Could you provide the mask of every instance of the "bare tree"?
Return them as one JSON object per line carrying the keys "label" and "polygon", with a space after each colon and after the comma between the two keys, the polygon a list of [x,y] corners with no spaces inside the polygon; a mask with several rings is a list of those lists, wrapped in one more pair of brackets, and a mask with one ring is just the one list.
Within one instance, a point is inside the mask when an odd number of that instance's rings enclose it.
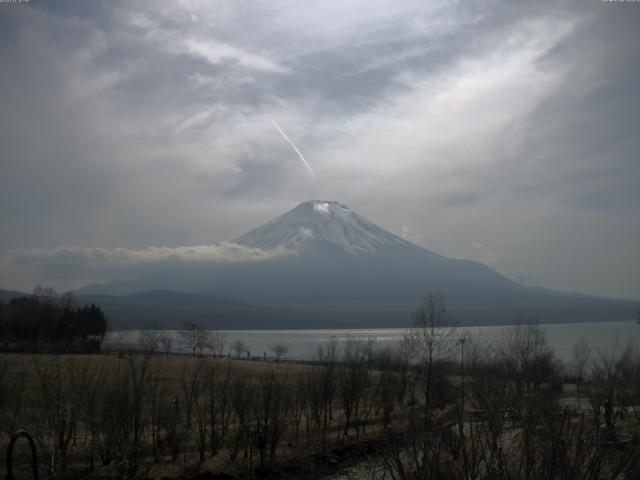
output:
{"label": "bare tree", "polygon": [[638,391],[637,382],[640,375],[640,356],[637,352],[634,345],[630,343],[624,349],[620,350],[614,347],[608,353],[598,352],[598,357],[593,363],[589,388],[585,392],[591,404],[594,415],[594,423],[598,423],[602,407],[608,402],[615,407],[616,415],[626,410],[630,403],[635,403],[639,398],[633,398],[632,390]]}
{"label": "bare tree", "polygon": [[38,284],[34,289],[32,294],[37,297],[53,301],[58,298],[58,294],[53,288],[49,287],[44,287]]}
{"label": "bare tree", "polygon": [[214,355],[218,357],[223,357],[224,351],[227,341],[225,334],[221,332],[211,332],[209,340],[210,347]]}
{"label": "bare tree", "polygon": [[256,391],[255,380],[251,372],[244,372],[234,375],[229,386],[230,397],[230,401],[233,411],[233,417],[232,422],[235,426],[233,434],[228,436],[226,445],[230,461],[234,462],[239,454],[240,450],[244,449],[244,461],[248,460],[250,472],[253,468],[253,460],[256,432],[252,417],[253,406],[256,395]]}
{"label": "bare tree", "polygon": [[559,366],[547,341],[546,335],[535,318],[530,318],[525,322],[520,323],[508,332],[502,346],[501,351],[505,361],[505,365],[510,369],[512,378],[515,383],[518,395],[522,395],[523,391],[527,393],[539,390],[544,381],[549,381],[559,372]]}
{"label": "bare tree", "polygon": [[162,362],[165,360],[159,360],[150,371],[148,378],[148,400],[144,406],[144,414],[147,419],[149,427],[147,430],[148,439],[151,445],[153,460],[156,462],[160,461],[161,446],[169,440],[169,435],[166,428],[168,423],[167,418],[167,413],[173,413],[174,408],[171,401],[173,397],[175,385],[162,377],[166,367]]}
{"label": "bare tree", "polygon": [[364,343],[355,339],[349,339],[346,343],[343,354],[343,366],[337,371],[338,389],[338,393],[343,414],[344,423],[343,436],[347,436],[352,423],[358,424],[366,389],[369,382],[369,374],[368,370]]}
{"label": "bare tree", "polygon": [[210,347],[210,337],[209,332],[205,330],[198,324],[191,322],[185,322],[182,331],[180,331],[180,336],[184,345],[192,352],[192,356],[196,357],[196,353],[201,353],[206,349]]}
{"label": "bare tree", "polygon": [[591,347],[583,338],[573,346],[572,353],[572,364],[573,374],[575,378],[576,386],[578,393],[580,388],[586,374],[585,369],[591,355]]}
{"label": "bare tree", "polygon": [[238,357],[239,358],[248,351],[248,348],[245,343],[241,340],[236,340],[231,344],[231,348],[235,353],[237,358]]}
{"label": "bare tree", "polygon": [[147,389],[148,385],[149,363],[148,357],[142,357],[138,355],[130,355],[128,359],[128,407],[126,411],[131,432],[131,440],[128,449],[123,453],[123,457],[129,461],[130,468],[134,471],[142,460],[144,448],[143,441],[143,436],[145,429],[143,410],[148,396]]}
{"label": "bare tree", "polygon": [[382,412],[383,427],[386,432],[389,427],[396,402],[398,401],[402,402],[405,393],[399,391],[403,388],[401,381],[405,366],[402,361],[402,357],[391,350],[384,350],[378,354],[375,360],[375,365],[378,374],[373,377],[374,381],[374,390],[373,395],[377,412]]}
{"label": "bare tree", "polygon": [[322,365],[321,372],[318,379],[318,383],[320,390],[320,397],[321,417],[322,447],[325,448],[326,434],[330,423],[333,419],[333,404],[337,389],[336,370],[336,365],[338,358],[338,344],[336,336],[332,336],[323,348],[322,344],[318,348],[318,359]]}
{"label": "bare tree", "polygon": [[252,423],[255,429],[254,438],[254,443],[260,459],[260,463],[263,464],[268,449],[271,460],[275,459],[277,448],[281,440],[285,428],[291,400],[291,396],[288,390],[286,375],[277,374],[273,369],[260,376],[254,391],[252,410]]}
{"label": "bare tree", "polygon": [[229,429],[232,413],[232,407],[230,395],[230,386],[233,375],[231,363],[227,363],[223,370],[218,368],[220,364],[215,363],[208,365],[204,373],[204,383],[205,389],[204,396],[204,413],[203,417],[207,423],[208,440],[211,457],[215,456],[218,452],[223,444]]}
{"label": "bare tree", "polygon": [[289,348],[286,344],[282,343],[278,343],[271,346],[270,350],[275,356],[278,361],[289,352]]}
{"label": "bare tree", "polygon": [[33,362],[37,376],[35,384],[37,389],[36,402],[33,409],[35,413],[33,425],[34,430],[42,440],[41,444],[49,460],[49,473],[52,477],[63,476],[66,472],[68,456],[79,415],[79,401],[70,401],[73,395],[84,390],[77,385],[73,385],[78,381],[85,379],[73,374],[73,360],[61,359],[57,354],[49,366],[38,357],[34,355]]}
{"label": "bare tree", "polygon": [[160,345],[164,354],[168,356],[171,352],[171,351],[173,344],[173,338],[169,332],[162,332],[161,336],[159,339]]}
{"label": "bare tree", "polygon": [[438,366],[438,362],[446,358],[451,351],[455,347],[454,330],[449,324],[444,296],[438,293],[430,293],[421,303],[414,314],[414,327],[405,332],[403,343],[410,353],[412,358],[420,366],[420,379],[425,399],[425,424],[429,421],[434,398],[434,388],[435,370]]}
{"label": "bare tree", "polygon": [[[200,459],[204,461],[204,454],[206,434],[206,424],[199,415],[202,411],[201,407],[202,405],[201,398],[204,394],[202,386],[203,380],[204,360],[200,359],[195,361],[184,361],[178,383],[180,391],[180,406],[183,413],[181,429],[179,437],[185,443],[183,451],[185,457],[191,446],[187,442],[195,437],[197,441]],[[194,417],[198,420],[195,424],[195,433],[194,430]]]}
{"label": "bare tree", "polygon": [[294,377],[294,384],[291,393],[292,393],[291,404],[291,420],[295,443],[299,440],[300,427],[302,422],[303,415],[308,412],[309,406],[309,401],[307,387],[307,375],[301,374]]}
{"label": "bare tree", "polygon": [[160,347],[160,343],[162,332],[154,331],[143,331],[139,333],[138,342],[145,353],[150,354],[156,353]]}

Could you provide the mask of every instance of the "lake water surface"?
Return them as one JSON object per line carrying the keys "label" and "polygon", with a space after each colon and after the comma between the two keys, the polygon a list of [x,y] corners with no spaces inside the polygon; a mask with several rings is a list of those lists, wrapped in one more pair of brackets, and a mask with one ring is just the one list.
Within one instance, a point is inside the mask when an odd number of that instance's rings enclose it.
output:
{"label": "lake water surface", "polygon": [[[406,329],[389,329],[338,329],[316,330],[223,330],[227,341],[227,352],[232,341],[240,340],[247,345],[252,356],[271,355],[270,348],[275,344],[287,345],[289,357],[305,360],[312,360],[316,358],[318,347],[326,344],[333,338],[342,346],[348,339],[373,340],[378,349],[396,346]],[[549,344],[559,358],[564,361],[570,361],[573,346],[579,341],[584,340],[597,352],[607,352],[614,348],[620,350],[631,344],[640,345],[640,325],[633,321],[554,324],[540,325],[545,332]],[[475,341],[485,343],[499,342],[514,326],[478,326],[476,327],[457,327],[455,335],[466,335]],[[116,343],[138,343],[140,331],[125,331],[123,332],[110,332],[105,340],[107,347]],[[174,337],[172,349],[175,352],[187,352],[186,348],[180,344],[178,332],[167,332]]]}

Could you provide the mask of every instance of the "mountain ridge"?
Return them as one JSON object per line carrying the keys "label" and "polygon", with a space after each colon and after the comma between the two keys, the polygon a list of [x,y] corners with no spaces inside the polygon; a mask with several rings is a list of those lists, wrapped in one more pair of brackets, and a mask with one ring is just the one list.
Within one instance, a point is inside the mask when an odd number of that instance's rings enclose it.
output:
{"label": "mountain ridge", "polygon": [[[521,285],[480,263],[469,260],[448,258],[411,243],[371,222],[339,202],[314,200],[305,202],[235,239],[242,246],[270,250],[282,248],[294,251],[296,255],[276,256],[268,261],[196,264],[187,262],[158,267],[131,279],[115,281],[99,287],[80,289],[78,294],[131,294],[153,290],[165,290],[219,297],[267,309],[295,310],[315,325],[318,315],[324,315],[326,325],[352,325],[406,326],[413,309],[428,292],[441,292],[447,299],[447,306],[459,324],[503,324],[513,322],[517,317],[536,316],[542,322],[597,320],[632,318],[633,302],[587,297]],[[286,316],[293,324],[300,325],[300,319]]]}
{"label": "mountain ridge", "polygon": [[[111,330],[160,329],[182,329],[185,322],[194,322],[208,329],[227,330],[312,329],[409,327],[412,323],[412,314],[415,310],[416,304],[391,305],[386,309],[374,304],[348,306],[324,305],[320,308],[297,309],[248,304],[224,298],[198,294],[162,290],[123,295],[78,295],[75,300],[80,306],[92,303],[99,305],[108,317]],[[525,318],[535,317],[543,323],[568,323],[602,321],[598,309],[607,309],[609,320],[633,320],[628,313],[638,306],[636,301],[616,301],[613,310],[610,304],[598,300],[581,306],[582,315],[569,320],[561,311],[558,316],[558,305],[551,306],[555,314],[549,312],[549,305],[539,304],[533,309],[506,303],[497,298],[486,298],[484,304],[472,298],[446,297],[450,322],[455,325],[478,326],[514,324]],[[31,295],[23,292],[0,290],[0,299],[6,302],[13,298]],[[564,308],[575,308],[572,302],[579,300],[574,297],[565,298]],[[496,316],[495,303],[500,303],[500,308],[508,315]],[[469,310],[474,311],[470,321],[463,321]],[[389,322],[390,314],[393,322]]]}

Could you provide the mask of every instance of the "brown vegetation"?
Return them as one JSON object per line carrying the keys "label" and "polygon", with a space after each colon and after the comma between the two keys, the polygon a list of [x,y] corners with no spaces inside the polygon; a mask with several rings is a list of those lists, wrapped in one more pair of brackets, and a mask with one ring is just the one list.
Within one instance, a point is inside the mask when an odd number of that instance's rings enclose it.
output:
{"label": "brown vegetation", "polygon": [[[274,475],[274,466],[312,458],[315,463],[335,457],[336,448],[346,452],[359,442],[376,440],[375,456],[367,461],[378,478],[397,479],[640,479],[640,450],[632,434],[640,423],[640,354],[633,348],[587,360],[584,345],[576,349],[575,365],[564,368],[554,357],[541,330],[534,322],[518,326],[498,345],[482,346],[458,337],[456,330],[447,326],[443,298],[433,295],[419,309],[416,324],[396,351],[377,351],[373,344],[352,340],[339,349],[335,340],[320,349],[314,365],[197,357],[203,334],[196,327],[183,336],[191,346],[189,356],[164,355],[163,337],[146,333],[147,351],[115,355],[27,355],[7,354],[0,356],[0,437],[5,447],[14,431],[26,427],[37,440],[41,476],[48,478],[92,477],[131,478],[163,478],[200,470],[229,473],[246,478]],[[579,377],[580,394],[589,401],[590,409],[573,408],[566,402],[564,371]],[[245,345],[231,345],[239,358],[243,356]]]}

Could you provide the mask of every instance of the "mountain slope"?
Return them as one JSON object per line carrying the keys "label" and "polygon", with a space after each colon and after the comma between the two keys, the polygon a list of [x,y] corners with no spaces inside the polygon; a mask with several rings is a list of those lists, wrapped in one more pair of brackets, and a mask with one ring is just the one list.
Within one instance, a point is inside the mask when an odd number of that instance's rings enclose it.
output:
{"label": "mountain slope", "polygon": [[26,297],[30,296],[30,294],[14,291],[4,290],[0,289],[0,301],[4,302],[8,302],[13,299],[15,298]]}
{"label": "mountain slope", "polygon": [[322,320],[317,316],[302,316],[296,311],[251,305],[222,298],[171,291],[150,291],[140,293],[120,296],[100,295],[79,295],[77,301],[81,304],[94,303],[100,305],[109,319],[111,329],[180,329],[185,322],[193,322],[210,329],[239,329],[304,328],[300,317],[305,317],[307,322],[317,325]]}
{"label": "mountain slope", "polygon": [[[228,298],[233,301],[288,311],[295,308],[298,317],[284,316],[290,324],[316,326],[355,326],[404,326],[409,323],[411,313],[422,297],[429,292],[443,292],[452,315],[459,323],[496,324],[512,322],[518,317],[535,315],[542,321],[591,321],[633,318],[636,303],[565,294],[525,287],[476,262],[447,258],[412,244],[365,219],[347,207],[336,202],[312,201],[301,204],[292,210],[236,239],[240,245],[268,250],[284,248],[296,253],[259,262],[213,263],[184,263],[154,268],[153,272],[130,279],[85,289],[79,293],[129,294],[153,290],[169,290]],[[264,329],[269,322],[262,322]]]}

